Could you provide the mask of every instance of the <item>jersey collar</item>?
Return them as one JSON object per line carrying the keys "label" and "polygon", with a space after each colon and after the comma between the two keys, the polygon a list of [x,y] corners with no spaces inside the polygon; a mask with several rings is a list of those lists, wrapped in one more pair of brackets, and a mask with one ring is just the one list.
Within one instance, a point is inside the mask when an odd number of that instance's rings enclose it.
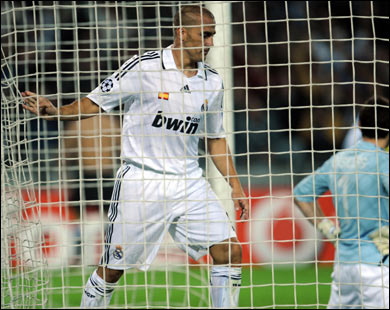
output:
{"label": "jersey collar", "polygon": [[[173,45],[171,45],[161,51],[162,57],[161,56],[162,66],[163,70],[177,70],[176,64],[175,64],[172,52],[172,49],[171,49]],[[203,62],[198,62],[198,66],[197,77],[207,80],[207,74]]]}

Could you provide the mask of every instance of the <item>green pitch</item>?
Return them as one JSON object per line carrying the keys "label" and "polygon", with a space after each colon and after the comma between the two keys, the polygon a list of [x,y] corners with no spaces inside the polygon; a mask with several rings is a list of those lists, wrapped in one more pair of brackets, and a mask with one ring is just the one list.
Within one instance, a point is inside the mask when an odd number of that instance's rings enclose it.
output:
{"label": "green pitch", "polygon": [[[307,267],[293,267],[263,268],[243,268],[241,293],[239,306],[245,308],[266,308],[271,309],[310,308],[326,308],[330,292],[332,266],[317,266],[311,265]],[[210,303],[208,291],[208,271],[204,268],[193,267],[188,270],[184,269],[177,271],[127,272],[126,277],[122,277],[112,299],[111,306],[118,308],[133,308],[151,308],[155,309],[178,308],[210,308]],[[50,272],[50,278],[47,308],[64,308],[79,307],[81,298],[82,286],[87,280],[92,269],[84,269],[84,280],[81,274],[81,268],[69,268]]]}

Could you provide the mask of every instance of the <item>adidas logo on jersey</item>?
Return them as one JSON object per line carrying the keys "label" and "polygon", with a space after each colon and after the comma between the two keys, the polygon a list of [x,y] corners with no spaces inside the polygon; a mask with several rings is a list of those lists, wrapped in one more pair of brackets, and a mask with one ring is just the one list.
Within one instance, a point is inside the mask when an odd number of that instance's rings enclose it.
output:
{"label": "adidas logo on jersey", "polygon": [[188,85],[186,85],[180,89],[180,92],[191,93],[191,92]]}
{"label": "adidas logo on jersey", "polygon": [[187,116],[185,121],[178,119],[171,118],[163,116],[162,115],[162,111],[158,111],[158,113],[155,118],[152,124],[153,127],[160,128],[164,126],[166,129],[175,131],[179,131],[183,133],[190,134],[195,134],[198,128],[200,120],[199,118]]}

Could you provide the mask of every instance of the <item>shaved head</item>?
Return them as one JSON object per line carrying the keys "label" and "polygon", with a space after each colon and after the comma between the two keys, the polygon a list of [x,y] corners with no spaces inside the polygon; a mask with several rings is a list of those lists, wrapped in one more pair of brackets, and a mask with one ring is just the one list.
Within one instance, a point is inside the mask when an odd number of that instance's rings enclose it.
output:
{"label": "shaved head", "polygon": [[175,14],[173,22],[174,30],[174,35],[176,38],[176,29],[182,26],[184,27],[187,26],[199,25],[200,21],[199,17],[207,17],[213,20],[215,20],[213,14],[207,9],[203,7],[196,5],[186,5],[188,6],[183,6],[180,11],[179,11]]}
{"label": "shaved head", "polygon": [[185,5],[178,11],[174,17],[173,24],[174,31],[173,54],[178,68],[196,69],[198,66],[198,62],[204,61],[210,49],[214,45],[213,38],[216,33],[215,27],[216,28],[214,15],[207,9],[198,5]]}

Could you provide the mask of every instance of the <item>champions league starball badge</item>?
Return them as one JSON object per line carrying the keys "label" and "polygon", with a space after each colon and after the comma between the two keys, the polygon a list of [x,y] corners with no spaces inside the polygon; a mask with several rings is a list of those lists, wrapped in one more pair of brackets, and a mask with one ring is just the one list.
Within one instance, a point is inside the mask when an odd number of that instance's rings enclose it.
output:
{"label": "champions league starball badge", "polygon": [[101,84],[101,88],[102,92],[109,92],[113,87],[113,81],[111,79],[108,79],[104,80]]}

